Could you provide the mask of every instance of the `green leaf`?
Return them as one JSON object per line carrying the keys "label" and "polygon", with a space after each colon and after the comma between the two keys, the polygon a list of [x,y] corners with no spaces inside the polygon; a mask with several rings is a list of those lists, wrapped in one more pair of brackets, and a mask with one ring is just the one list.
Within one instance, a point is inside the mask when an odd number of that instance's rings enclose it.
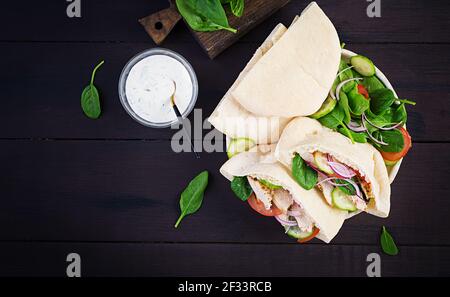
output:
{"label": "green leaf", "polygon": [[228,21],[220,0],[176,0],[177,7],[180,13],[192,29],[196,31],[214,31],[223,29],[235,33],[238,31],[230,27]]}
{"label": "green leaf", "polygon": [[235,16],[240,17],[243,15],[244,7],[244,0],[233,0],[230,2],[231,10],[232,12]]}
{"label": "green leaf", "polygon": [[247,177],[240,177],[236,176],[238,177],[234,177],[231,183],[231,188],[234,193],[237,197],[243,201],[247,201],[247,200],[253,192],[253,191],[247,179]]}
{"label": "green leaf", "polygon": [[380,239],[381,245],[383,252],[387,254],[392,256],[397,255],[399,251],[397,247],[393,238],[386,229],[384,225],[382,228],[382,231]]}
{"label": "green leaf", "polygon": [[370,103],[370,108],[372,112],[376,114],[380,114],[387,110],[394,102],[396,99],[394,94],[391,89],[383,88],[382,89],[378,89],[370,93],[371,102]]}
{"label": "green leaf", "polygon": [[[344,61],[341,58],[339,68],[339,72],[343,72],[339,74],[339,81],[342,82],[346,80],[354,78],[353,74],[352,69],[348,69],[344,71],[342,71],[350,66]],[[346,93],[350,91],[356,84],[356,82],[355,81],[351,81],[342,86],[341,90],[345,92]]]}
{"label": "green leaf", "polygon": [[95,75],[97,70],[103,65],[104,61],[101,61],[94,69],[92,73],[91,78],[90,85],[86,86],[83,91],[81,97],[81,105],[82,109],[86,116],[92,119],[98,119],[101,113],[101,108],[100,104],[99,93],[97,89],[94,84]]}
{"label": "green leaf", "polygon": [[203,171],[192,180],[181,194],[180,203],[181,214],[178,219],[174,227],[177,228],[183,218],[187,215],[193,214],[201,207],[205,190],[208,183],[208,171]]}
{"label": "green leaf", "polygon": [[384,84],[374,75],[375,76],[365,77],[364,77],[362,81],[359,82],[365,87],[369,94],[372,92],[376,91],[376,90],[385,88]]}
{"label": "green leaf", "polygon": [[335,130],[339,127],[338,126],[342,125],[345,115],[344,111],[343,111],[341,106],[338,103],[336,106],[331,112],[324,116],[318,119],[321,124],[331,129]]}
{"label": "green leaf", "polygon": [[353,185],[347,181],[346,181],[342,179],[337,179],[332,182],[334,182],[338,184],[342,184],[342,186],[337,187],[346,194],[349,195],[355,195],[356,193],[356,191]]}
{"label": "green leaf", "polygon": [[403,150],[404,146],[404,140],[403,135],[399,130],[395,129],[391,130],[386,130],[388,131],[380,130],[376,131],[373,135],[378,139],[388,144],[389,145],[380,145],[379,147],[381,151],[388,152],[400,152]]}
{"label": "green leaf", "polygon": [[362,143],[366,143],[367,141],[367,137],[366,133],[362,132],[355,132],[347,128],[340,127],[338,130],[338,132],[339,132],[345,136],[346,136],[355,142]]}
{"label": "green leaf", "polygon": [[370,103],[370,101],[363,96],[364,95],[359,94],[358,89],[356,84],[353,89],[348,93],[348,104],[350,108],[351,113],[356,116],[360,116],[364,112],[369,109]]}
{"label": "green leaf", "polygon": [[348,102],[348,98],[345,92],[341,91],[340,94],[340,99],[338,102],[344,114],[343,122],[344,124],[348,124],[349,123],[351,119],[350,110]]}
{"label": "green leaf", "polygon": [[292,165],[292,174],[297,183],[305,189],[308,190],[312,189],[316,184],[318,179],[318,173],[307,165],[307,163],[303,160],[299,154],[295,154]]}

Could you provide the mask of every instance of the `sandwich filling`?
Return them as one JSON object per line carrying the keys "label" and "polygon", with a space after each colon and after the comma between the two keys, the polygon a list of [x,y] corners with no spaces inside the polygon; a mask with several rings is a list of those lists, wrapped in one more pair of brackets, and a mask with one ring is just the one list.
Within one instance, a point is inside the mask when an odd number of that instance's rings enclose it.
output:
{"label": "sandwich filling", "polygon": [[313,219],[308,215],[303,206],[294,200],[293,197],[289,191],[276,183],[263,179],[259,179],[251,176],[247,176],[248,183],[253,191],[252,195],[248,200],[252,208],[261,214],[274,216],[280,224],[284,227],[287,234],[299,240],[299,242],[305,242],[315,237],[320,230],[316,227]]}
{"label": "sandwich filling", "polygon": [[365,175],[357,169],[351,167],[338,160],[330,154],[317,151],[302,155],[303,160],[306,164],[305,165],[316,172],[317,180],[315,185],[324,195],[328,203],[334,207],[352,212],[359,210],[366,210],[370,201],[375,198],[372,188],[372,185]]}

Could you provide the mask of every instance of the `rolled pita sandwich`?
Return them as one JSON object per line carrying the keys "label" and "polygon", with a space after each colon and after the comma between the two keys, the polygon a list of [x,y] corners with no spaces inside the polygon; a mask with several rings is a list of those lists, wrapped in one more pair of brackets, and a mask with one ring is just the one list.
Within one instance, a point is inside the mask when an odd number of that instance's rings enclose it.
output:
{"label": "rolled pita sandwich", "polygon": [[267,116],[293,117],[310,115],[319,110],[333,84],[339,65],[341,53],[341,47],[337,32],[332,23],[316,3],[312,2],[304,10],[300,16],[269,50],[259,60],[248,72],[231,92],[231,96],[248,111],[255,114]]}
{"label": "rolled pita sandwich", "polygon": [[328,204],[334,208],[348,211],[350,216],[362,211],[381,217],[387,217],[390,210],[390,185],[387,170],[381,155],[373,146],[367,143],[352,143],[350,139],[321,125],[317,120],[304,117],[299,117],[292,120],[285,129],[277,145],[275,153],[277,159],[289,169],[299,185],[305,189],[316,188],[320,190]]}
{"label": "rolled pita sandwich", "polygon": [[306,190],[299,186],[285,167],[275,160],[273,151],[265,154],[258,152],[245,152],[237,155],[230,159],[221,167],[220,172],[230,181],[233,192],[241,199],[247,201],[254,210],[265,216],[273,216],[284,228],[284,232],[297,239],[300,243],[306,242],[316,237],[327,243],[333,239],[341,227],[346,217],[346,213],[330,207],[323,200],[320,193],[316,189]]}
{"label": "rolled pita sandwich", "polygon": [[255,144],[268,144],[277,142],[280,136],[282,131],[290,119],[276,116],[263,116],[255,114],[247,110],[232,97],[231,93],[247,74],[281,37],[286,32],[287,28],[282,24],[278,24],[273,30],[260,47],[256,51],[246,66],[240,74],[235,82],[221,100],[216,108],[210,116],[208,120],[215,128],[232,139],[243,138],[251,139]]}

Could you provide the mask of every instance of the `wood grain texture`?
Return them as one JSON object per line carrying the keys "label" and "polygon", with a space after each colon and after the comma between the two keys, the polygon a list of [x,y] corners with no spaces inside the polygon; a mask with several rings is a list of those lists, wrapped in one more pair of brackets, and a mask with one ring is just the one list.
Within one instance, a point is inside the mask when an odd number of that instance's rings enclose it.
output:
{"label": "wood grain texture", "polygon": [[156,44],[159,45],[164,41],[173,28],[178,22],[182,17],[178,12],[175,5],[171,4],[169,8],[159,11],[139,20],[139,22],[144,28],[151,37]]}
{"label": "wood grain texture", "polygon": [[[367,265],[366,259],[368,254],[374,252],[381,253],[379,246],[325,246],[292,244],[284,245],[236,244],[189,244],[101,243],[0,243],[0,260],[2,264],[0,276],[50,276],[61,277],[65,276],[66,264],[65,260],[68,253],[75,252],[80,254],[82,261],[82,277],[109,277],[176,276],[180,277],[201,276],[246,277],[264,277],[351,276],[365,277]],[[400,246],[400,253],[396,257],[381,255],[381,275],[385,277],[394,276],[448,276],[450,272],[450,247],[418,247]]]}
{"label": "wood grain texture", "polygon": [[[239,17],[234,16],[227,5],[225,9],[226,11],[230,27],[236,29],[238,33],[233,33],[225,30],[221,30],[212,32],[197,32],[189,28],[192,33],[210,58],[213,59],[237,41],[243,36],[256,26],[273,14],[279,9],[285,6],[290,0],[247,0],[245,3],[245,7],[243,15]],[[171,4],[175,1],[171,0]]]}
{"label": "wood grain texture", "polygon": [[[77,41],[88,42],[147,42],[150,47],[154,45],[137,20],[157,11],[167,8],[167,0],[107,0],[85,1],[82,8],[82,19],[71,19],[66,16],[66,2],[58,0],[48,0],[43,4],[38,4],[31,0],[25,1],[8,1],[8,9],[4,8],[0,22],[0,27],[4,28],[0,37],[1,41],[64,41],[73,42]],[[355,0],[338,1],[334,0],[317,0],[319,4],[330,18],[337,29],[342,40],[346,42],[369,43],[389,42],[400,43],[427,43],[431,42],[450,43],[450,35],[448,31],[450,23],[447,13],[450,9],[450,2],[445,0],[388,0],[382,1],[382,17],[371,19],[366,16],[367,1]],[[246,42],[262,42],[277,23],[290,24],[294,16],[302,11],[310,1],[306,0],[291,0],[290,3],[270,17],[254,30],[241,39]],[[188,32],[187,26],[180,23],[169,36],[168,40],[176,41],[193,42],[193,37]]]}
{"label": "wood grain texture", "polygon": [[[148,48],[148,44],[92,44],[78,43],[74,44],[32,43],[4,43],[0,46],[1,64],[6,71],[0,72],[0,78],[2,82],[2,95],[5,99],[0,113],[0,126],[14,128],[0,129],[0,138],[51,138],[170,139],[174,132],[170,129],[150,129],[140,125],[129,117],[120,103],[117,93],[117,86],[120,72],[128,60],[137,53]],[[346,48],[370,56],[391,81],[399,96],[417,101],[416,107],[409,107],[409,125],[414,141],[450,141],[448,130],[450,126],[449,107],[450,82],[449,55],[450,45],[374,45],[348,44]],[[196,108],[200,108],[204,119],[210,115],[219,101],[231,85],[259,45],[255,43],[238,43],[213,61],[207,59],[194,41],[188,44],[167,41],[165,46],[178,52],[187,58],[193,66],[197,74],[199,83],[199,95]],[[81,111],[79,98],[83,88],[89,81],[92,68],[103,58],[105,63],[96,76],[96,85],[100,90],[103,113],[99,121],[88,120]],[[20,117],[15,113],[20,109]]]}
{"label": "wood grain texture", "polygon": [[[224,242],[294,243],[284,233],[280,225],[273,219],[259,216],[232,194],[227,180],[219,174],[218,169],[226,159],[225,153],[201,153],[200,161],[188,153],[176,154],[172,152],[169,141],[0,141],[0,163],[7,174],[0,181],[3,199],[7,201],[0,209],[0,232],[2,240],[68,240],[73,241]],[[450,187],[445,179],[450,175],[448,166],[442,166],[442,160],[448,160],[450,156],[447,144],[415,144],[402,166],[400,173],[392,188],[392,210],[388,220],[366,215],[361,215],[347,221],[332,244],[378,244],[381,225],[387,225],[399,244],[414,245],[450,245],[450,224],[444,224],[450,216],[450,203],[447,197]],[[179,215],[179,195],[192,177],[204,170],[210,171],[210,180],[201,210],[195,215],[186,217],[178,229],[172,228]],[[314,244],[322,244],[317,239]]]}

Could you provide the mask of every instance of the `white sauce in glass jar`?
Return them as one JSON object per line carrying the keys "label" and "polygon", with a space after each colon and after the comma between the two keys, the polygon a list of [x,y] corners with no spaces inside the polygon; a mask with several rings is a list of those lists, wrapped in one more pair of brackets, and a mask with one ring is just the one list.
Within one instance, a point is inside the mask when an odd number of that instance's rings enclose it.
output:
{"label": "white sauce in glass jar", "polygon": [[175,103],[182,115],[188,109],[193,93],[193,84],[188,71],[184,65],[179,61],[169,56],[159,54],[146,57],[134,65],[131,69],[126,80],[125,87],[125,93],[129,104],[131,108],[138,116],[147,121],[155,123],[162,123],[176,121],[176,115],[171,105],[170,98],[174,91],[174,81],[176,85]]}

